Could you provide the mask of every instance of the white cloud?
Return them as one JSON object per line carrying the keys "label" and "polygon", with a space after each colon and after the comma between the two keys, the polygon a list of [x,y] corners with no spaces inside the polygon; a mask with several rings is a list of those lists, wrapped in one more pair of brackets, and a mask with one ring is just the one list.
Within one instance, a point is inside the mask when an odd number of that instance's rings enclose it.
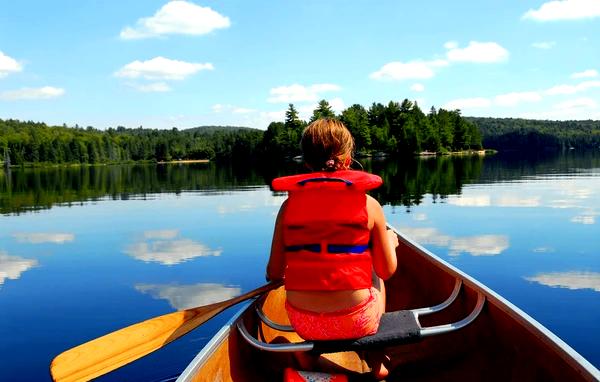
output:
{"label": "white cloud", "polygon": [[115,73],[116,77],[135,78],[143,78],[151,80],[181,80],[202,70],[214,70],[212,63],[191,63],[183,61],[168,59],[160,56],[146,61],[135,61],[128,64]]}
{"label": "white cloud", "polygon": [[235,107],[232,111],[233,113],[238,114],[247,114],[256,112],[256,110],[254,109],[239,107]]}
{"label": "white cloud", "polygon": [[157,262],[166,265],[175,265],[192,259],[197,257],[214,256],[220,256],[222,252],[220,249],[214,250],[201,243],[188,239],[178,237],[179,233],[175,230],[165,230],[161,231],[146,231],[144,234],[144,239],[137,242],[126,248],[125,253],[139,260],[146,262]]}
{"label": "white cloud", "polygon": [[573,73],[571,76],[571,78],[577,79],[582,78],[589,78],[596,77],[598,76],[598,72],[596,70],[592,69],[589,69],[581,72]]}
{"label": "white cloud", "polygon": [[151,17],[142,18],[137,21],[135,27],[126,27],[121,31],[120,36],[123,39],[138,39],[173,34],[196,35],[202,35],[207,34],[217,29],[226,28],[230,26],[230,21],[228,17],[222,15],[208,7],[204,7],[185,1],[169,1]]}
{"label": "white cloud", "polygon": [[6,55],[0,50],[0,78],[4,77],[9,74],[22,71],[22,67],[16,60]]}
{"label": "white cloud", "polygon": [[412,90],[416,92],[423,92],[425,90],[425,86],[423,84],[419,83],[415,83],[409,88]]}
{"label": "white cloud", "polygon": [[520,103],[527,102],[537,102],[542,100],[542,96],[537,92],[529,91],[531,92],[515,92],[499,95],[494,98],[494,103],[500,106],[515,106]]}
{"label": "white cloud", "polygon": [[13,233],[12,236],[19,242],[24,243],[39,244],[46,243],[63,244],[67,242],[75,241],[75,235],[72,233]]}
{"label": "white cloud", "polygon": [[332,99],[328,100],[328,102],[334,112],[340,114],[345,108],[345,104],[344,102],[341,98],[337,97]]}
{"label": "white cloud", "polygon": [[492,102],[489,99],[480,97],[474,97],[476,98],[471,98],[457,99],[450,101],[443,105],[442,108],[449,110],[460,109],[483,108],[491,106]]}
{"label": "white cloud", "polygon": [[552,287],[566,288],[571,290],[586,289],[591,289],[600,293],[600,273],[596,272],[591,272],[571,271],[569,272],[558,272],[544,273],[531,277],[525,278],[526,280],[536,282],[540,284]]}
{"label": "white cloud", "polygon": [[420,79],[427,79],[432,78],[435,74],[435,69],[442,67],[447,66],[448,62],[444,60],[424,61],[417,60],[404,63],[399,61],[387,63],[382,68],[375,72],[371,73],[369,77],[376,80],[397,80]]}
{"label": "white cloud", "polygon": [[24,88],[16,90],[5,91],[0,94],[0,100],[14,101],[17,100],[28,100],[47,99],[56,98],[61,96],[65,94],[65,89],[47,86],[39,88]]}
{"label": "white cloud", "polygon": [[540,21],[573,20],[600,17],[600,1],[596,0],[557,0],[544,3],[539,9],[531,9],[523,15],[523,19],[531,19],[536,21]]}
{"label": "white cloud", "polygon": [[542,42],[535,42],[531,44],[532,46],[533,47],[539,49],[549,49],[553,48],[556,44],[554,41],[546,41]]}
{"label": "white cloud", "polygon": [[130,84],[130,86],[141,92],[168,92],[172,90],[170,86],[167,83],[163,82],[153,82],[155,83],[143,84]]}
{"label": "white cloud", "polygon": [[218,113],[222,112],[223,110],[229,106],[230,105],[228,105],[217,104],[213,105],[212,108],[211,108],[213,112]]}
{"label": "white cloud", "polygon": [[271,122],[284,121],[285,117],[286,110],[281,110],[277,111],[260,112],[260,117],[263,122],[263,125],[267,125]]}
{"label": "white cloud", "polygon": [[483,42],[471,41],[467,47],[463,48],[459,48],[456,46],[448,49],[447,56],[448,60],[454,62],[492,63],[497,62],[504,61],[508,58],[509,53],[505,48],[494,42]]}
{"label": "white cloud", "polygon": [[596,88],[600,88],[600,81],[596,80],[591,80],[589,81],[585,81],[580,83],[576,85],[558,85],[551,88],[545,91],[545,94],[550,95],[564,95],[573,94],[585,91],[589,89]]}
{"label": "white cloud", "polygon": [[139,284],[135,286],[136,291],[146,294],[150,294],[153,298],[167,300],[172,307],[177,310],[183,310],[206,305],[227,300],[240,294],[242,290],[238,287],[226,286],[220,284],[200,283],[201,284],[178,286],[180,285],[150,284]]}
{"label": "white cloud", "polygon": [[9,256],[4,252],[0,252],[0,287],[6,279],[15,280],[19,278],[22,273],[35,266],[38,264],[37,260],[31,259],[26,259],[15,256]]}
{"label": "white cloud", "polygon": [[444,48],[448,49],[448,50],[457,48],[458,47],[458,43],[455,41],[449,41],[444,44]]}
{"label": "white cloud", "polygon": [[320,93],[342,90],[339,86],[334,84],[316,84],[308,86],[305,86],[297,84],[277,87],[271,89],[270,92],[271,97],[268,98],[268,102],[273,103],[313,102],[323,98]]}
{"label": "white cloud", "polygon": [[588,98],[579,98],[565,101],[558,103],[553,107],[556,109],[563,110],[567,110],[583,108],[592,108],[592,109],[597,107],[597,103],[594,99]]}

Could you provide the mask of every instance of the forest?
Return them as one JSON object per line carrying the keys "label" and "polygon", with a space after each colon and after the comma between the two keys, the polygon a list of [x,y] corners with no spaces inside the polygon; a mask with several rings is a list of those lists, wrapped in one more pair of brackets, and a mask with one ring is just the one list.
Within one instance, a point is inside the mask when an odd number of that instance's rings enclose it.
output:
{"label": "forest", "polygon": [[485,118],[467,117],[466,119],[478,126],[482,136],[483,147],[499,150],[516,150],[521,151],[525,150],[536,151],[548,149],[593,148],[600,147],[600,121],[585,120],[581,121],[563,121],[533,120],[509,118]]}
{"label": "forest", "polygon": [[482,148],[481,137],[476,125],[461,116],[458,110],[450,111],[432,108],[426,115],[416,103],[406,99],[401,103],[392,101],[387,104],[374,103],[368,108],[355,104],[342,111],[340,115],[335,114],[327,101],[321,100],[308,121],[301,120],[293,103],[286,111],[285,121],[270,123],[266,130],[227,126],[206,126],[181,130],[175,128],[164,130],[139,128],[129,129],[121,126],[102,130],[90,126],[86,127],[49,126],[40,122],[10,120],[0,120],[0,160],[10,165],[115,163],[149,161],[164,161],[196,159],[268,160],[293,157],[300,154],[299,142],[302,131],[310,122],[322,117],[337,118],[343,121],[355,137],[357,154],[366,156],[374,154],[413,155],[423,151],[440,153]]}

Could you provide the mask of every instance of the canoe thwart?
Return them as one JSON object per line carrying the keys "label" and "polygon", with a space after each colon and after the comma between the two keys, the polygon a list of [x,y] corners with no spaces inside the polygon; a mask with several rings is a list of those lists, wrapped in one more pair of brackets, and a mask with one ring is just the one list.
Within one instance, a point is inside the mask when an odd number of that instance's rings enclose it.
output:
{"label": "canoe thwart", "polygon": [[263,312],[262,308],[266,295],[262,295],[258,300],[255,305],[255,310],[259,319],[263,322],[268,326],[276,330],[284,332],[295,332],[294,328],[290,325],[285,325],[277,323],[273,321],[267,316]]}
{"label": "canoe thwart", "polygon": [[420,334],[423,337],[444,333],[453,331],[458,330],[468,325],[474,321],[478,316],[482,310],[485,302],[485,296],[479,292],[476,305],[472,312],[465,318],[457,322],[450,324],[441,325],[430,327],[422,328]]}
{"label": "canoe thwart", "polygon": [[[422,327],[419,321],[419,316],[438,312],[451,305],[456,299],[461,290],[462,284],[461,280],[457,279],[451,295],[443,302],[437,305],[430,307],[383,313],[377,333],[357,339],[347,340],[317,341],[306,341],[295,343],[281,343],[273,344],[260,341],[249,333],[244,323],[240,318],[236,324],[239,331],[244,339],[253,346],[261,350],[276,352],[310,351],[316,353],[327,353],[345,351],[370,349],[407,343],[417,342],[424,337],[445,333],[461,329],[474,321],[482,310],[485,302],[485,296],[479,292],[476,304],[472,312],[462,320],[453,323],[429,327]],[[254,302],[258,317],[269,326],[277,330],[288,331],[294,331],[290,326],[278,324],[266,317],[261,307],[263,299]]]}

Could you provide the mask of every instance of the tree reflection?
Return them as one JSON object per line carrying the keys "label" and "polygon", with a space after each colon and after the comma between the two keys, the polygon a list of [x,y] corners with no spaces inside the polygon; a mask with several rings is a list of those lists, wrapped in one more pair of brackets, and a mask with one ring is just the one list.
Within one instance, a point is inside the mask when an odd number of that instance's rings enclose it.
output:
{"label": "tree reflection", "polygon": [[[11,214],[50,208],[55,204],[68,205],[105,199],[126,200],[132,198],[151,198],[153,194],[163,193],[202,192],[223,192],[267,186],[275,177],[307,171],[302,164],[294,162],[257,164],[237,162],[177,165],[129,165],[14,169],[0,173],[0,214]],[[465,184],[516,180],[542,172],[546,173],[559,172],[563,173],[576,172],[578,168],[600,168],[600,153],[593,151],[574,151],[561,153],[535,153],[531,155],[517,155],[506,153],[488,157],[472,156],[441,156],[423,159],[415,158],[360,158],[361,166],[367,171],[380,175],[384,181],[383,186],[371,193],[383,204],[408,207],[421,204],[425,195],[431,195],[434,202],[452,195],[460,194]]]}

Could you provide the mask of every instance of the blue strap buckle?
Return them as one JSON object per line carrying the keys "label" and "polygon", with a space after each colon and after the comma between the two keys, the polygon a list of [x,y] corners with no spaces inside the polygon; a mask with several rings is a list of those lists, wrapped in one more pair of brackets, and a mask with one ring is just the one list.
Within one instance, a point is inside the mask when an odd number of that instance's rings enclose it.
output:
{"label": "blue strap buckle", "polygon": [[342,182],[349,186],[353,185],[353,182],[340,178],[320,177],[316,177],[318,178],[311,178],[302,180],[297,183],[302,186],[310,182]]}

